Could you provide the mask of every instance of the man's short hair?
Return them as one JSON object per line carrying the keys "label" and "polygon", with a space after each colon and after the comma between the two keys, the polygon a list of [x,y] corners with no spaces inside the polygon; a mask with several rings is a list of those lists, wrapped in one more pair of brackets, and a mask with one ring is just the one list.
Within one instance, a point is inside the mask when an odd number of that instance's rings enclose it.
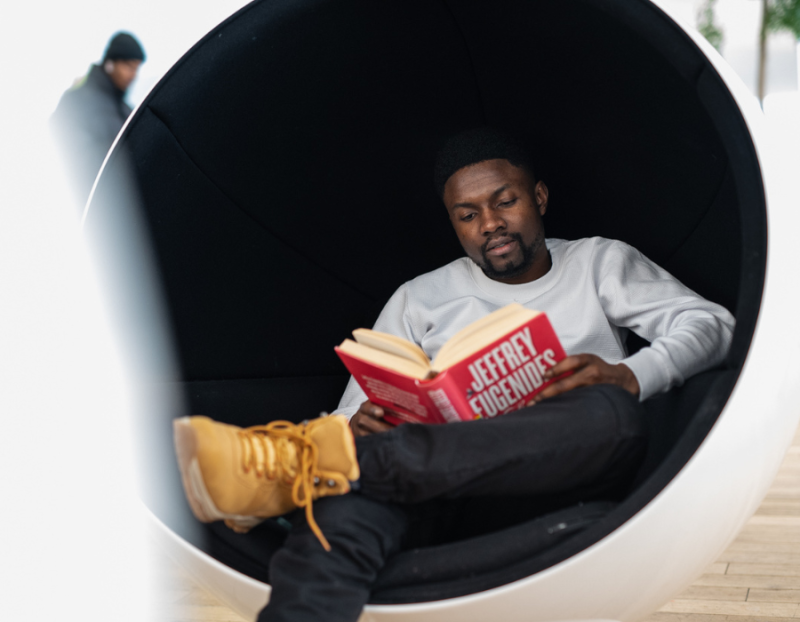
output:
{"label": "man's short hair", "polygon": [[436,190],[441,199],[444,194],[444,188],[447,181],[452,175],[462,168],[491,159],[506,159],[513,165],[525,170],[532,183],[536,182],[533,166],[529,152],[519,139],[506,132],[490,127],[481,127],[462,132],[449,138],[438,152],[434,170],[434,179]]}

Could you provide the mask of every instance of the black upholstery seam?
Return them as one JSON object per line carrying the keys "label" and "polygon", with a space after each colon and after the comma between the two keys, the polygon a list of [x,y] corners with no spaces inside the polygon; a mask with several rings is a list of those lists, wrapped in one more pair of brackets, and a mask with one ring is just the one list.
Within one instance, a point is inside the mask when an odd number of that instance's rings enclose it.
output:
{"label": "black upholstery seam", "polygon": [[147,110],[160,122],[175,142],[187,159],[200,174],[232,205],[260,228],[269,234],[279,242],[303,258],[322,272],[371,302],[376,302],[375,298],[330,271],[324,264],[313,260],[300,252],[300,250],[289,243],[281,236],[262,223],[230,197],[199,165],[190,155],[166,122],[152,107],[148,105]]}
{"label": "black upholstery seam", "polygon": [[718,185],[702,216],[696,222],[695,226],[684,237],[682,241],[678,244],[670,255],[665,261],[666,263],[672,260],[688,242],[707,218],[713,206],[717,200],[721,192],[723,186],[728,176],[730,168],[730,163],[726,161],[726,165]]}
{"label": "black upholstery seam", "polygon": [[464,44],[469,62],[470,70],[473,77],[473,81],[484,124],[488,124],[488,117],[484,103],[482,91],[479,87],[479,83],[477,77],[477,73],[472,51],[465,33],[462,28],[456,15],[449,4],[448,0],[441,0],[441,3],[445,10],[450,16],[455,27],[461,37]]}

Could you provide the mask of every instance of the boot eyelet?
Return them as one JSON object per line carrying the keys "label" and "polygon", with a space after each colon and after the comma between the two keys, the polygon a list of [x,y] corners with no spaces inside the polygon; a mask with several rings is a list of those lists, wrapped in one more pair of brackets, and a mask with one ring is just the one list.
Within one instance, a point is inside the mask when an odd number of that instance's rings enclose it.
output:
{"label": "boot eyelet", "polygon": [[331,479],[330,478],[327,482],[328,487],[333,488],[337,485],[336,484],[335,480]]}
{"label": "boot eyelet", "polygon": [[314,477],[313,484],[314,482],[314,486],[319,486],[320,482],[320,478],[318,477]]}

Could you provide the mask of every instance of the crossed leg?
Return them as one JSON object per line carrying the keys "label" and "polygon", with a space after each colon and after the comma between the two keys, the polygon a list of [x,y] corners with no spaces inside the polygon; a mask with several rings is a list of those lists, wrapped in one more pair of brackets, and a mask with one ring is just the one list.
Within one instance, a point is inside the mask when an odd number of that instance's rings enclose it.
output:
{"label": "crossed leg", "polygon": [[384,433],[357,439],[356,446],[361,473],[360,492],[317,500],[314,507],[315,519],[333,547],[326,553],[299,513],[285,545],[271,560],[272,594],[269,603],[259,616],[259,622],[322,620],[352,622],[358,618],[384,561],[406,543],[420,505],[438,499],[511,496],[560,498],[563,505],[589,499],[612,498],[623,493],[632,480],[644,454],[646,442],[640,404],[635,397],[612,385],[597,385],[576,390],[497,419],[438,426],[406,425]]}

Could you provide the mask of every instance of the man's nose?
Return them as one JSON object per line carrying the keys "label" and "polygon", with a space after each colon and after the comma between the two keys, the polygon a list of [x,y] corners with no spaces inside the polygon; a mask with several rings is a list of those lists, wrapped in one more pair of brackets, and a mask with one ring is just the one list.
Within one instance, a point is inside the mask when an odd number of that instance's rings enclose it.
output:
{"label": "man's nose", "polygon": [[500,217],[498,213],[493,210],[487,210],[482,219],[482,233],[485,235],[489,235],[500,229],[505,228],[506,224],[504,220]]}

